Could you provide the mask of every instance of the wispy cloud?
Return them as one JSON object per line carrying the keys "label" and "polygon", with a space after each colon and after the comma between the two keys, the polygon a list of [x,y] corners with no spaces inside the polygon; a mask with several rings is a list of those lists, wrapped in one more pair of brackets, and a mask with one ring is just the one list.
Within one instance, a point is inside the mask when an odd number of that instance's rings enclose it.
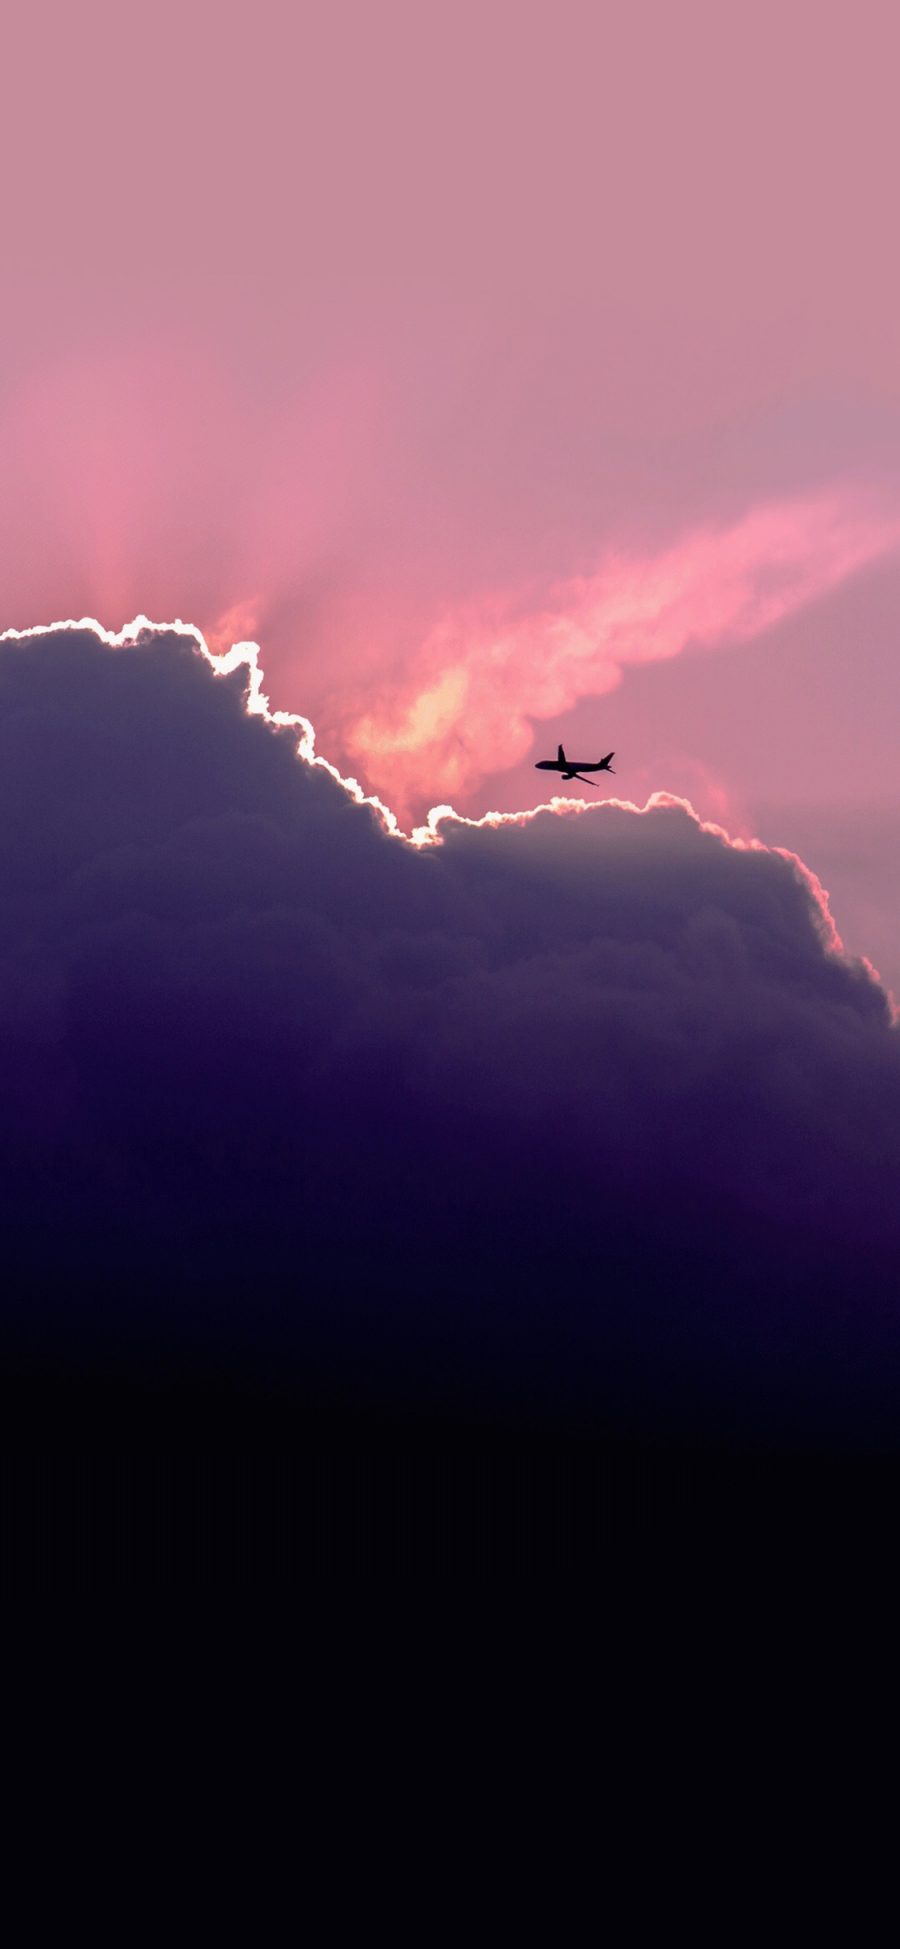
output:
{"label": "wispy cloud", "polygon": [[532,743],[532,720],[556,718],[583,698],[612,691],[627,665],[673,658],[691,645],[711,647],[750,639],[821,596],[861,567],[900,544],[900,519],[861,497],[836,493],[761,505],[727,528],[696,529],[656,556],[609,552],[594,574],[568,581],[524,610],[509,596],[446,616],[418,651],[408,673],[350,717],[344,727],[344,745],[372,785],[405,810],[425,803],[439,793],[466,794],[486,775],[522,762]]}

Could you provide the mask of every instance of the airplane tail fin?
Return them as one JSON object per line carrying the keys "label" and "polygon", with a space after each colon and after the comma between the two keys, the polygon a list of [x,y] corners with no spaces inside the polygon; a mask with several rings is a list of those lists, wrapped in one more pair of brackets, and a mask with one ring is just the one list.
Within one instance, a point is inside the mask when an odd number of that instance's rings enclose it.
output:
{"label": "airplane tail fin", "polygon": [[611,764],[611,760],[615,753],[614,751],[606,755],[601,762],[601,768],[606,770],[614,775],[614,769]]}

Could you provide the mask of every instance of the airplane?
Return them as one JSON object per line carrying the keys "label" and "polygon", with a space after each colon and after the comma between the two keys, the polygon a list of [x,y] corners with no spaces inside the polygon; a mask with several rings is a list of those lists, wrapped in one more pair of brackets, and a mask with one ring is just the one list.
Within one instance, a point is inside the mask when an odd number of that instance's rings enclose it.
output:
{"label": "airplane", "polygon": [[577,778],[582,782],[596,786],[597,781],[582,776],[585,772],[604,771],[613,773],[611,760],[615,753],[611,752],[598,762],[581,764],[566,759],[563,745],[559,744],[557,760],[538,761],[534,768],[559,772],[563,780],[568,781]]}

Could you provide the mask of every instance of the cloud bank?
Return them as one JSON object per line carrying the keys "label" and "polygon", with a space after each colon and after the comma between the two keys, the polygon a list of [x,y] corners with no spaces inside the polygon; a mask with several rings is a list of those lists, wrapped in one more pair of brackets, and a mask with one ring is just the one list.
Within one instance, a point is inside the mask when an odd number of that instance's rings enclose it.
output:
{"label": "cloud bank", "polygon": [[900,1425],[900,1054],[887,998],[869,968],[841,953],[816,883],[786,854],[732,843],[677,801],[556,808],[475,823],[439,816],[414,845],[314,755],[306,721],[270,719],[247,650],[213,664],[194,631],[141,624],[115,641],[82,624],[0,642],[0,1016],[5,1056],[0,1141],[6,1197],[3,1337],[56,1352],[117,1344],[136,1359],[262,1362],[366,1394],[585,1426],[757,1441],[897,1442]]}

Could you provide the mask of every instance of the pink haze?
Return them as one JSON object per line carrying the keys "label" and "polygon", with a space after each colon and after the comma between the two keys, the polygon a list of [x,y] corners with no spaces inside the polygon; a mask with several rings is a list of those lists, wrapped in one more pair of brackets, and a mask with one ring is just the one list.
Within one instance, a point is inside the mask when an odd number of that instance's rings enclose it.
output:
{"label": "pink haze", "polygon": [[541,797],[533,760],[559,737],[585,755],[615,747],[623,795],[688,797],[702,816],[800,853],[828,884],[842,934],[900,987],[896,725],[900,716],[900,338],[896,230],[898,15],[880,0],[577,4],[336,0],[327,8],[162,0],[151,16],[88,0],[80,8],[19,9],[7,28],[2,126],[4,306],[0,315],[0,630],[88,612],[115,630],[139,612],[194,621],[215,648],[258,639],[274,706],[315,720],[321,750],[411,818],[450,794],[463,815],[528,806]]}

